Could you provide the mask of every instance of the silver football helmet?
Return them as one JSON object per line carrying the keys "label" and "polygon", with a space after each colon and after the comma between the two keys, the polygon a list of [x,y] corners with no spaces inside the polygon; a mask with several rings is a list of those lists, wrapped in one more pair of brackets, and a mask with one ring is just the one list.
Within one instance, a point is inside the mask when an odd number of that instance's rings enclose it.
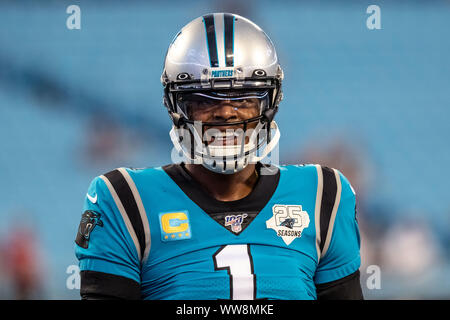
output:
{"label": "silver football helmet", "polygon": [[[279,141],[280,134],[277,124],[273,119],[282,98],[282,87],[283,71],[279,64],[275,49],[271,41],[261,28],[246,18],[231,13],[214,13],[199,17],[186,25],[175,37],[167,51],[161,81],[164,87],[164,103],[173,122],[170,137],[176,149],[188,162],[201,164],[208,169],[218,173],[231,174],[240,171],[250,163],[255,163],[261,160],[271,152]],[[249,117],[217,117],[212,120],[203,121],[194,115],[201,115],[205,110],[211,111],[217,105],[227,105],[231,111],[237,113],[252,107],[255,112]]]}

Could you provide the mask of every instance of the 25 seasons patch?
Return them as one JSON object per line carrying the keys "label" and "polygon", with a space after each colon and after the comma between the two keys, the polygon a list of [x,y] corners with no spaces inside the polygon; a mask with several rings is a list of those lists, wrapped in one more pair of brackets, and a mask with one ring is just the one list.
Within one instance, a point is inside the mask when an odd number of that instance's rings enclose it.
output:
{"label": "25 seasons patch", "polygon": [[90,210],[86,210],[82,215],[75,242],[81,247],[87,249],[89,245],[90,234],[97,225],[103,228],[103,223],[100,219],[101,215],[97,212]]}
{"label": "25 seasons patch", "polygon": [[301,237],[303,230],[309,226],[310,221],[309,216],[307,212],[302,210],[302,205],[283,205],[277,204],[272,207],[273,215],[270,219],[266,221],[266,227],[275,230],[278,237],[281,237],[286,244],[286,245],[290,245],[294,239]]}

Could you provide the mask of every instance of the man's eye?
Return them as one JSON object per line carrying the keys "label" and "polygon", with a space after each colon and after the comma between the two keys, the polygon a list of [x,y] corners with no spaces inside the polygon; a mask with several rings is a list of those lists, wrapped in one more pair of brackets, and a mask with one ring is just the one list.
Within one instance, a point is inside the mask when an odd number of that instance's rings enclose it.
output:
{"label": "man's eye", "polygon": [[256,103],[250,99],[243,99],[241,103],[241,107],[253,107],[257,105],[257,103]]}

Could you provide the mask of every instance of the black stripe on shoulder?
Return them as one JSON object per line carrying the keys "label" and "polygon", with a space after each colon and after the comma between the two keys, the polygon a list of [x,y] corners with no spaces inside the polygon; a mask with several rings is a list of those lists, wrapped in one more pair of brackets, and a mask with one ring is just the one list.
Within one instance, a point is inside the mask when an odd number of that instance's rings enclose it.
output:
{"label": "black stripe on shoulder", "polygon": [[337,190],[337,184],[335,174],[333,170],[325,166],[321,166],[323,178],[323,191],[321,204],[320,219],[320,234],[321,238],[320,247],[320,251],[322,251],[324,246],[327,235],[328,230],[331,216],[333,208],[335,203]]}
{"label": "black stripe on shoulder", "polygon": [[126,180],[122,174],[119,170],[116,169],[112,171],[105,174],[104,176],[108,179],[115,190],[126,212],[135,232],[140,245],[140,251],[141,257],[143,257],[146,245],[145,238],[145,234],[143,224],[139,210],[136,202],[132,192]]}
{"label": "black stripe on shoulder", "polygon": [[218,59],[217,44],[215,27],[214,20],[214,15],[212,14],[208,14],[203,16],[206,34],[211,67],[218,67],[219,65]]}
{"label": "black stripe on shoulder", "polygon": [[94,300],[103,299],[118,299],[137,300],[141,299],[141,292],[139,283],[129,278],[112,274],[87,270],[85,270],[80,272],[81,281],[80,292],[82,299],[96,299]]}

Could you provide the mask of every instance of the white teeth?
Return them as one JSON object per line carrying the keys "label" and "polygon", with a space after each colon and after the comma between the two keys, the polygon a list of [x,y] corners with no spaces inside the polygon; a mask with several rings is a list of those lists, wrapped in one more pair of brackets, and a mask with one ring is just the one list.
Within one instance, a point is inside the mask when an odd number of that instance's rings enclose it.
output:
{"label": "white teeth", "polygon": [[236,135],[233,133],[220,133],[222,134],[218,135],[218,137],[232,137]]}
{"label": "white teeth", "polygon": [[226,135],[228,136],[216,137],[217,140],[223,140],[221,141],[227,140],[234,139],[235,136],[233,135]]}
{"label": "white teeth", "polygon": [[212,135],[209,137],[211,138],[213,137],[218,140],[223,140],[230,139],[235,137],[239,137],[239,132],[236,132],[232,133],[223,133]]}

